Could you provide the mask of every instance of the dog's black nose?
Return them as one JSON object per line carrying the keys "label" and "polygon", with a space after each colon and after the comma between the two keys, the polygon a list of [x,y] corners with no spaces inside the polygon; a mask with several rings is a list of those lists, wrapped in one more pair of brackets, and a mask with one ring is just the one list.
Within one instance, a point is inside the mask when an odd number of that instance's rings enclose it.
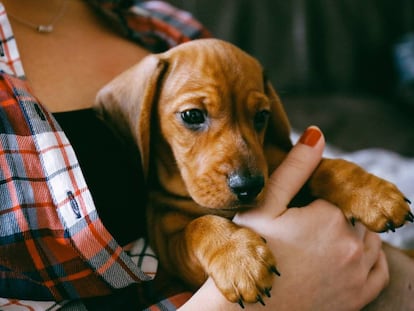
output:
{"label": "dog's black nose", "polygon": [[261,175],[251,175],[236,173],[228,176],[228,185],[233,193],[238,197],[239,201],[246,203],[253,201],[262,190],[264,186],[264,177]]}

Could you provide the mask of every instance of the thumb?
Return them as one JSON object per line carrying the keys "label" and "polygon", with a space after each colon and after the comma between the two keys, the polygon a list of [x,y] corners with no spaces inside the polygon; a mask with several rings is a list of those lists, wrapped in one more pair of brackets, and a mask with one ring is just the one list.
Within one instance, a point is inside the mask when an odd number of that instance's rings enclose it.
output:
{"label": "thumb", "polygon": [[325,142],[323,135],[319,128],[315,126],[311,126],[304,132],[296,145],[294,146],[280,165],[272,174],[269,179],[267,187],[267,192],[264,200],[258,209],[262,212],[267,214],[271,217],[276,217],[280,215],[286,210],[288,205],[310,177],[313,172],[321,161]]}

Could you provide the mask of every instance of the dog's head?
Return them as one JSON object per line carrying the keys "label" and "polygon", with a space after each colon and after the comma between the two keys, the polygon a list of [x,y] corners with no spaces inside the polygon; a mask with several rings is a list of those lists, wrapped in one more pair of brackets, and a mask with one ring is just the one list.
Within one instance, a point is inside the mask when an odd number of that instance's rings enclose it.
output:
{"label": "dog's head", "polygon": [[268,162],[264,150],[268,144],[287,151],[291,147],[288,121],[279,99],[271,85],[264,76],[262,67],[255,59],[229,43],[214,39],[205,39],[183,44],[164,53],[148,56],[137,65],[118,77],[101,90],[97,98],[97,104],[105,119],[109,120],[124,136],[132,136],[140,151],[145,172],[150,166],[150,159],[155,162],[160,184],[166,190],[177,196],[190,195],[195,202],[204,207],[215,209],[233,209],[251,205],[261,197],[268,173]]}

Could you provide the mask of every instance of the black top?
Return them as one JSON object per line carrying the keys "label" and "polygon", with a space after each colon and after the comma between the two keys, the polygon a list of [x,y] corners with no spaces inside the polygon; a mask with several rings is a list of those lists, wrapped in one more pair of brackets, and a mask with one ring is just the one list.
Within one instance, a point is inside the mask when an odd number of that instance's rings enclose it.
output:
{"label": "black top", "polygon": [[145,214],[146,192],[138,153],[131,157],[130,147],[126,146],[95,114],[92,109],[55,113],[54,116],[67,136],[75,151],[84,176],[94,201],[101,220],[107,229],[114,237],[120,245],[124,245],[145,234]]}

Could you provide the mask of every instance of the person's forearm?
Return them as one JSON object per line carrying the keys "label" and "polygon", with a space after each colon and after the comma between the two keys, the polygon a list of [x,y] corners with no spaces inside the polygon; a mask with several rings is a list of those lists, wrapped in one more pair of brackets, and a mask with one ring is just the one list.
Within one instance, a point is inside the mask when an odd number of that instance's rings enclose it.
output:
{"label": "person's forearm", "polygon": [[414,301],[413,297],[414,293],[414,259],[409,257],[396,248],[384,243],[383,247],[387,257],[390,273],[390,283],[375,300],[363,309],[363,311],[403,311],[414,310]]}
{"label": "person's forearm", "polygon": [[[179,311],[191,311],[195,310],[200,311],[238,311],[242,310],[238,303],[233,303],[228,301],[220,292],[215,285],[212,279],[208,279],[204,285],[196,292],[188,302],[179,309]],[[271,301],[266,301],[265,299],[266,307],[262,306],[260,303],[252,304],[244,304],[244,310],[249,311],[253,311],[258,310],[262,311],[269,310],[273,310],[277,307],[271,305]]]}
{"label": "person's forearm", "polygon": [[215,286],[213,281],[209,278],[204,285],[192,296],[190,300],[185,303],[178,311],[187,311],[198,310],[202,311],[217,310],[231,310],[232,306],[228,303]]}

